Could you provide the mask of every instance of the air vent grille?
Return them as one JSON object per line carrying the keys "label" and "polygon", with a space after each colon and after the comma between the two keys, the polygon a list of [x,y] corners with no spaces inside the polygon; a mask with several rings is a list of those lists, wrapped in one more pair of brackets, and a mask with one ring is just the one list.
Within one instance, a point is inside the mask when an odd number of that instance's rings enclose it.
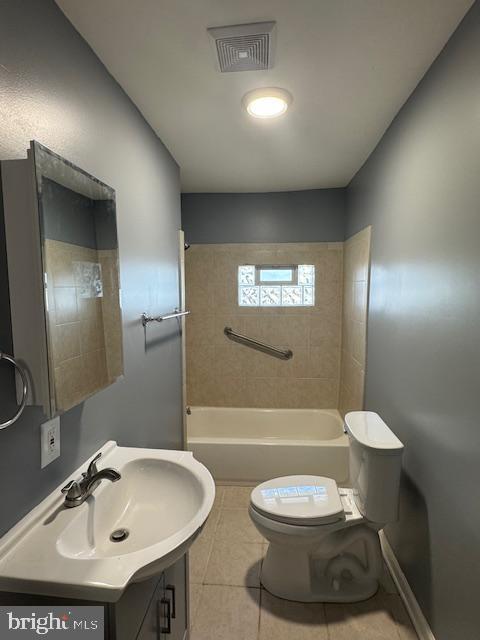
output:
{"label": "air vent grille", "polygon": [[221,27],[208,29],[209,34],[213,40],[219,69],[222,72],[235,72],[267,69],[273,67],[273,39],[275,23],[271,22],[242,25],[236,25],[228,27]]}

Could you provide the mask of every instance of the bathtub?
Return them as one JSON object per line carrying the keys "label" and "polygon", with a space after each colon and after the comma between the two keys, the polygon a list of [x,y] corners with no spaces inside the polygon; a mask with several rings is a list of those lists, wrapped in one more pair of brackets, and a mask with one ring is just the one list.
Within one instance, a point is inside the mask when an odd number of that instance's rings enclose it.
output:
{"label": "bathtub", "polygon": [[344,434],[342,418],[337,410],[303,409],[269,409],[202,407],[190,407],[191,413],[187,417],[187,449],[193,452],[195,458],[207,466],[217,482],[256,483],[279,476],[303,474],[310,475],[322,475],[333,478],[339,483],[348,481],[348,437]]}

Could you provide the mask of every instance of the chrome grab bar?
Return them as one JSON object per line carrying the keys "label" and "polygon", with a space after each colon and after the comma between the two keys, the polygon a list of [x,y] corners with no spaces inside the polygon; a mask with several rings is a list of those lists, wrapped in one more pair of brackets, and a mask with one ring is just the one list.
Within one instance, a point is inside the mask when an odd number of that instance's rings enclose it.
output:
{"label": "chrome grab bar", "polygon": [[20,365],[13,357],[6,354],[0,351],[0,360],[3,359],[11,363],[15,367],[19,374],[22,380],[22,391],[23,393],[21,402],[19,407],[17,411],[14,416],[10,419],[4,422],[0,422],[0,430],[5,428],[11,425],[17,421],[23,412],[26,405],[28,393],[28,379],[26,374],[24,370]]}
{"label": "chrome grab bar", "polygon": [[224,335],[231,340],[249,347],[275,357],[284,360],[290,360],[293,356],[293,352],[289,349],[283,350],[273,346],[234,332],[231,327],[224,327]]}
{"label": "chrome grab bar", "polygon": [[141,317],[143,326],[146,327],[148,323],[153,322],[162,322],[170,319],[183,317],[188,315],[192,312],[188,311],[182,311],[182,312],[176,309],[172,313],[161,316],[153,317],[149,316],[144,312]]}

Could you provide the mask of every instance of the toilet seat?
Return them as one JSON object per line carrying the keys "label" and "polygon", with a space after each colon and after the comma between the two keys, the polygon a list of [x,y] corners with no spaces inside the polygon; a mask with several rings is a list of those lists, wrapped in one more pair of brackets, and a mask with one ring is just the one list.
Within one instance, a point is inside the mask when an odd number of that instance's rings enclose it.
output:
{"label": "toilet seat", "polygon": [[268,519],[287,524],[310,526],[315,526],[334,523],[344,520],[345,516],[342,502],[335,480],[326,477],[304,475],[306,476],[287,476],[272,479],[259,485],[251,492],[251,508]]}

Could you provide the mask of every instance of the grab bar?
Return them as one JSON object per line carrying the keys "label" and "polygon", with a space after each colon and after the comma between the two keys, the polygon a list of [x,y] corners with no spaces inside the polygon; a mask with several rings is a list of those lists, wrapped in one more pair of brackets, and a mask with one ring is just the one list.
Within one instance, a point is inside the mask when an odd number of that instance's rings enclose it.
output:
{"label": "grab bar", "polygon": [[293,357],[293,353],[290,349],[284,350],[277,348],[273,346],[234,332],[231,327],[224,327],[224,335],[231,340],[249,347],[275,357],[284,360],[288,360]]}
{"label": "grab bar", "polygon": [[186,311],[181,312],[176,308],[173,313],[168,314],[161,316],[153,317],[149,316],[144,312],[141,317],[142,319],[142,324],[145,328],[149,322],[162,322],[170,319],[183,317],[188,315],[192,312]]}
{"label": "grab bar", "polygon": [[0,430],[1,430],[15,423],[19,418],[23,412],[25,408],[27,400],[28,392],[28,379],[26,374],[23,368],[13,357],[6,354],[0,351],[0,360],[3,359],[11,363],[15,368],[18,372],[22,380],[22,399],[17,411],[14,416],[10,419],[4,422],[0,422]]}

